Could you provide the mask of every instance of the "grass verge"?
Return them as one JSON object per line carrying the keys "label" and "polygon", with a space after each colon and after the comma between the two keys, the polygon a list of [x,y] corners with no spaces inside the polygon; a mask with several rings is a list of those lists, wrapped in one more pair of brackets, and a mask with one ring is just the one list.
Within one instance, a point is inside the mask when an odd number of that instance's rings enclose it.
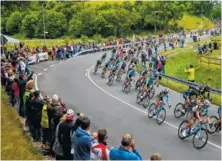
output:
{"label": "grass verge", "polygon": [[19,117],[15,111],[14,108],[12,108],[8,102],[9,102],[5,92],[4,92],[2,88],[1,93],[1,159],[4,160],[43,160],[43,158],[41,155],[39,150],[33,146],[31,141],[31,137],[23,132],[23,126]]}
{"label": "grass verge", "polygon": [[178,26],[182,27],[187,31],[189,31],[197,29],[201,29],[201,22],[202,20],[202,29],[209,29],[213,27],[213,23],[207,18],[203,16],[203,19],[201,20],[201,17],[196,16],[188,14],[184,14],[182,18],[182,19],[177,21],[178,25]]}

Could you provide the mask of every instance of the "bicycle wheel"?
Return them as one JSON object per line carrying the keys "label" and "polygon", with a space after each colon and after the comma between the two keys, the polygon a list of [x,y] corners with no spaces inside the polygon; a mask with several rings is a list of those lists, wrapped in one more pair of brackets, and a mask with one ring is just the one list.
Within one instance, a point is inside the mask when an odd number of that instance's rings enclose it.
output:
{"label": "bicycle wheel", "polygon": [[122,86],[122,91],[125,92],[125,90],[126,86],[124,82]]}
{"label": "bicycle wheel", "polygon": [[110,87],[113,83],[113,77],[111,77],[108,82],[108,84]]}
{"label": "bicycle wheel", "polygon": [[174,110],[174,114],[175,118],[179,118],[185,114],[183,114],[184,104],[183,103],[179,103],[175,106]]}
{"label": "bicycle wheel", "polygon": [[102,80],[105,76],[105,74],[104,70],[101,74],[101,75]]}
{"label": "bicycle wheel", "polygon": [[165,108],[162,108],[157,115],[157,116],[156,120],[159,125],[161,125],[164,121],[166,117],[166,112]]}
{"label": "bicycle wheel", "polygon": [[[194,134],[193,139],[193,145],[196,149],[200,149],[204,147],[207,143],[208,139],[208,134],[206,130],[202,128],[202,129],[198,131],[198,132]],[[202,144],[199,144],[198,140],[199,142],[201,139]]]}
{"label": "bicycle wheel", "polygon": [[136,101],[138,105],[139,104],[142,102],[141,96],[142,92],[138,92]]}
{"label": "bicycle wheel", "polygon": [[154,97],[155,93],[155,89],[153,87],[152,89],[149,93],[149,98],[152,99]]}
{"label": "bicycle wheel", "polygon": [[128,94],[130,92],[131,88],[131,83],[128,83],[128,84],[125,90],[126,94]]}
{"label": "bicycle wheel", "polygon": [[143,102],[143,107],[146,108],[148,107],[150,102],[150,99],[147,95]]}
{"label": "bicycle wheel", "polygon": [[98,67],[95,67],[94,73],[95,75],[98,69]]}
{"label": "bicycle wheel", "polygon": [[189,121],[185,120],[181,122],[178,128],[178,136],[180,139],[184,139],[189,136],[185,135],[184,134],[186,129],[186,125],[190,122]]}
{"label": "bicycle wheel", "polygon": [[213,115],[214,116],[210,116],[210,124],[207,125],[207,132],[211,134],[215,133],[217,128],[217,126],[215,126],[215,124],[218,118],[217,117]]}
{"label": "bicycle wheel", "polygon": [[139,87],[140,85],[140,82],[138,80],[135,85],[135,89],[136,91]]}
{"label": "bicycle wheel", "polygon": [[151,118],[154,116],[154,112],[156,104],[154,103],[153,103],[149,106],[148,111],[148,117]]}

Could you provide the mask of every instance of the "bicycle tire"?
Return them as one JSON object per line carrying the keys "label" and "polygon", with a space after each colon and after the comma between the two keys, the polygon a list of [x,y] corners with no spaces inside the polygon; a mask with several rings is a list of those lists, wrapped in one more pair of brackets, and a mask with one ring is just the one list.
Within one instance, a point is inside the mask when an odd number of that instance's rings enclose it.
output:
{"label": "bicycle tire", "polygon": [[[152,118],[154,116],[154,113],[151,114],[151,112],[153,112],[155,108],[156,105],[155,103],[153,103],[149,106],[149,108],[148,108],[148,118]],[[151,111],[153,107],[153,111]],[[151,115],[150,114],[151,114]]]}
{"label": "bicycle tire", "polygon": [[[216,132],[217,128],[216,126],[214,130],[210,130],[211,128],[211,126],[215,126],[215,122],[219,119],[214,115],[212,116],[210,116],[210,121],[212,123],[207,126],[207,132],[210,134],[212,134]],[[211,119],[215,120],[216,121],[211,121]],[[209,128],[209,126],[210,126],[210,127]]]}
{"label": "bicycle tire", "polygon": [[[165,121],[166,117],[166,112],[165,108],[162,108],[157,115],[157,116],[156,120],[158,125],[160,125]],[[160,121],[159,116],[160,118],[160,114],[163,110],[164,114],[162,121]]]}
{"label": "bicycle tire", "polygon": [[138,104],[140,104],[142,101],[141,97],[140,97],[142,92],[138,92],[136,102]]}
{"label": "bicycle tire", "polygon": [[143,105],[144,108],[147,108],[149,106],[150,102],[150,98],[147,96],[148,97],[144,98]]}
{"label": "bicycle tire", "polygon": [[131,88],[131,84],[130,82],[127,86],[126,90],[125,88],[125,93],[128,94],[130,92]]}
{"label": "bicycle tire", "polygon": [[154,97],[155,93],[155,89],[153,88],[149,93],[149,98],[152,99]]}
{"label": "bicycle tire", "polygon": [[182,121],[178,127],[178,137],[183,140],[184,139],[188,137],[189,136],[182,136],[179,134],[183,133],[180,131],[182,130],[181,127],[183,124],[188,124],[190,122],[186,120],[185,120],[183,121]]}
{"label": "bicycle tire", "polygon": [[[175,106],[174,110],[174,114],[175,118],[179,118],[183,116],[185,114],[182,114],[181,108],[180,108],[181,106],[183,110],[184,108],[184,104],[183,103],[179,103]],[[180,111],[180,114],[178,115],[175,113],[178,111]]]}
{"label": "bicycle tire", "polygon": [[125,83],[123,83],[122,87],[122,91],[125,92]]}
{"label": "bicycle tire", "polygon": [[105,79],[105,72],[103,71],[101,75],[102,80],[104,77]]}
{"label": "bicycle tire", "polygon": [[136,91],[139,87],[139,81],[137,81],[135,85],[135,89]]}
{"label": "bicycle tire", "polygon": [[[208,135],[207,131],[203,128],[200,128],[202,129],[196,133],[194,134],[193,139],[193,146],[197,149],[201,149],[207,144],[208,140]],[[199,135],[197,134],[201,131],[203,132],[203,130],[206,135],[206,140],[202,146],[197,146],[195,145],[195,141],[194,141],[196,137],[196,135]]]}

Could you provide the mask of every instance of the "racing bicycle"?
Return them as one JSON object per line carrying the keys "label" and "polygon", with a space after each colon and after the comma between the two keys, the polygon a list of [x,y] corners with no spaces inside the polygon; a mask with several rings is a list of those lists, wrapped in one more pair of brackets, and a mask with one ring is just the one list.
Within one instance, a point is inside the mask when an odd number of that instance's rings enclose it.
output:
{"label": "racing bicycle", "polygon": [[[203,123],[198,123],[195,127],[191,127],[187,129],[186,126],[189,122],[190,121],[184,120],[184,122],[183,120],[179,126],[178,131],[178,136],[180,139],[184,139],[188,137],[193,135],[193,145],[196,149],[200,149],[204,147],[207,143],[208,139],[208,134],[206,130],[203,126],[203,125],[207,123],[205,123],[201,122]],[[198,144],[198,141],[203,141],[203,143],[202,144]]]}
{"label": "racing bicycle", "polygon": [[148,109],[148,118],[152,118],[152,117],[156,116],[156,118],[157,124],[161,125],[164,121],[166,117],[166,111],[164,107],[164,104],[161,100],[160,103],[159,107],[157,107],[156,111],[155,108],[156,107],[158,102],[154,103],[152,103]]}
{"label": "racing bicycle", "polygon": [[131,88],[131,84],[132,80],[125,80],[122,86],[122,91],[126,93],[127,94],[130,92]]}
{"label": "racing bicycle", "polygon": [[208,133],[212,134],[216,132],[217,132],[217,133],[221,131],[221,121],[218,123],[216,122],[222,119],[221,118],[220,116],[218,117],[214,115],[213,115],[211,116],[210,117],[210,123],[208,124],[208,128],[207,129]]}
{"label": "racing bicycle", "polygon": [[[146,108],[149,106],[150,101],[153,97],[155,94],[155,90],[154,86],[150,86],[152,87],[147,91],[145,97],[144,95],[143,97],[144,93],[142,90],[138,92],[137,97],[136,103],[137,102],[139,104],[143,104],[143,107]],[[141,98],[142,97],[144,98]]]}
{"label": "racing bicycle", "polygon": [[113,79],[114,81],[115,74],[112,74],[112,76],[110,76],[107,82],[107,83],[110,87],[113,83]]}

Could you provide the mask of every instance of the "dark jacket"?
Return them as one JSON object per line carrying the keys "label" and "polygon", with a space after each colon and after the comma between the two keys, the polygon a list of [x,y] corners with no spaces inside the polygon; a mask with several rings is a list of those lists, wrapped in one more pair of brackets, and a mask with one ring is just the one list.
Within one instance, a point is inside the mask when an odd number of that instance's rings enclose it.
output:
{"label": "dark jacket", "polygon": [[58,135],[59,143],[63,146],[70,146],[71,149],[72,142],[71,141],[72,131],[74,124],[74,123],[75,122],[66,120],[62,122],[61,122],[59,126],[59,131]]}
{"label": "dark jacket", "polygon": [[42,115],[42,110],[44,103],[43,101],[38,98],[34,98],[36,99],[31,100],[29,104],[30,106],[30,112],[29,110],[30,114],[30,121],[33,126],[40,126]]}

